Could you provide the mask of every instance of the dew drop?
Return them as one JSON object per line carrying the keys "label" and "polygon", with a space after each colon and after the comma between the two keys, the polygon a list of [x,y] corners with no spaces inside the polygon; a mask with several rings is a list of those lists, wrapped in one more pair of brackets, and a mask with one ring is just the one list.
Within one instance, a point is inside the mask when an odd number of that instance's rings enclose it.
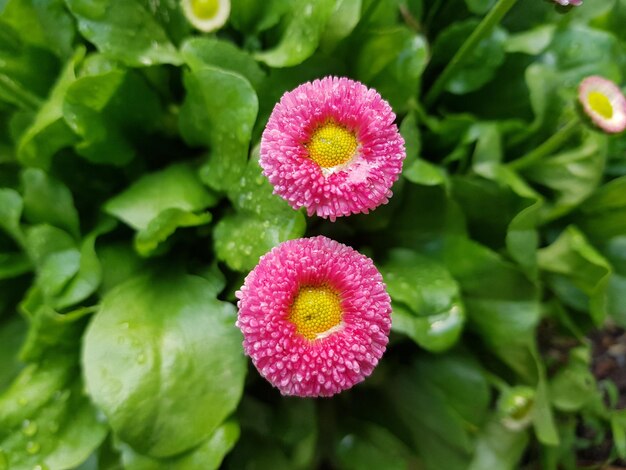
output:
{"label": "dew drop", "polygon": [[21,430],[24,435],[28,437],[32,437],[33,436],[37,433],[38,429],[37,423],[33,421],[27,419],[23,421]]}
{"label": "dew drop", "polygon": [[33,455],[38,453],[39,452],[41,447],[39,443],[34,441],[29,441],[26,446],[26,450],[29,454]]}

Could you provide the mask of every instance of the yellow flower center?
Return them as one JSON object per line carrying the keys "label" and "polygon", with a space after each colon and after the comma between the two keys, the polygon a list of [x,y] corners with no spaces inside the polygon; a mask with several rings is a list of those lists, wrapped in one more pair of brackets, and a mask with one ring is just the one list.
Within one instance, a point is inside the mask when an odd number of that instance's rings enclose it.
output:
{"label": "yellow flower center", "polygon": [[208,20],[213,18],[216,14],[219,8],[219,0],[191,0],[191,8],[195,17],[204,20]]}
{"label": "yellow flower center", "polygon": [[358,145],[356,136],[346,128],[332,121],[328,121],[316,129],[307,145],[309,153],[309,157],[314,161],[322,168],[330,168],[347,162],[353,157]]}
{"label": "yellow flower center", "polygon": [[333,289],[326,285],[318,286],[305,286],[301,287],[291,307],[290,315],[288,319],[295,325],[299,334],[311,341],[325,336],[324,333],[332,333],[332,329],[340,325],[342,320],[342,311],[340,298],[337,292]]}
{"label": "yellow flower center", "polygon": [[608,119],[612,118],[613,114],[613,107],[608,97],[604,94],[597,91],[593,91],[588,94],[588,102],[591,109],[602,116],[603,118]]}

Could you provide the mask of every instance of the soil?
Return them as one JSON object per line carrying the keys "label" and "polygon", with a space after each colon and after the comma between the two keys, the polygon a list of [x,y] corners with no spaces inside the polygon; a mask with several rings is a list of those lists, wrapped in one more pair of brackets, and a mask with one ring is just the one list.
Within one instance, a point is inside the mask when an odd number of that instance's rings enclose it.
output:
{"label": "soil", "polygon": [[[608,326],[601,330],[598,330],[589,335],[593,347],[592,352],[592,373],[598,381],[609,380],[615,384],[619,392],[616,409],[626,409],[626,330],[616,326]],[[598,467],[602,462],[606,462],[612,450],[613,444],[609,433],[605,441],[596,446],[581,450],[578,455],[579,464],[584,468],[601,468],[608,470],[626,469],[626,461],[620,460],[612,462],[610,465]],[[591,438],[589,430],[580,425],[578,432],[581,437]]]}

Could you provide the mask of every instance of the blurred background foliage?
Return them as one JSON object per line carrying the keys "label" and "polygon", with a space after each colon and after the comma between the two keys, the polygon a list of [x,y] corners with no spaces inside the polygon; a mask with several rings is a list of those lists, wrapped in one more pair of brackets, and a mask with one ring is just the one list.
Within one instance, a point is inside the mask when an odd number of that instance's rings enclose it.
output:
{"label": "blurred background foliage", "polygon": [[[442,71],[496,2],[491,0],[233,0],[228,24],[216,34],[194,33],[176,0],[0,0],[0,469],[306,469],[311,468],[456,470],[598,468],[626,457],[626,137],[601,135],[578,121],[575,103],[578,83],[588,75],[601,75],[622,85],[626,71],[626,0],[589,0],[569,12],[543,0],[518,0],[508,14],[476,45],[436,94],[432,89]],[[389,349],[374,374],[360,385],[331,399],[309,400],[280,397],[245,360],[235,322],[234,293],[260,256],[285,239],[324,233],[371,256],[383,274],[393,301],[393,330]],[[328,75],[348,76],[377,89],[393,106],[407,147],[407,159],[390,203],[370,214],[330,222],[303,216],[273,194],[257,163],[259,139],[272,108],[283,93],[308,80]],[[541,144],[566,127],[570,134],[556,149]]]}

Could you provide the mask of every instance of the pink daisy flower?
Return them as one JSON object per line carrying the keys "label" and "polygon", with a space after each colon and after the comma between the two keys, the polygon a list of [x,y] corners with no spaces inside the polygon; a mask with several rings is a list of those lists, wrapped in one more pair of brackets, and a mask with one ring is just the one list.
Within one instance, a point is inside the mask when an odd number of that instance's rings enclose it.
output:
{"label": "pink daisy flower", "polygon": [[584,79],[580,84],[578,90],[578,98],[584,111],[597,127],[608,133],[618,133],[626,129],[626,99],[617,85],[613,82],[600,76],[591,76]]}
{"label": "pink daisy flower", "polygon": [[381,275],[370,259],[347,246],[322,236],[285,241],[262,257],[258,265],[247,276],[241,290],[237,292],[239,313],[237,323],[244,336],[243,348],[260,373],[284,394],[306,397],[331,396],[360,382],[371,373],[386,349],[391,323],[391,304]]}
{"label": "pink daisy flower", "polygon": [[286,200],[295,210],[305,206],[309,216],[315,214],[333,221],[338,217],[358,213],[366,213],[389,200],[392,194],[390,189],[400,173],[405,155],[404,142],[394,122],[395,116],[389,104],[374,90],[347,78],[328,77],[305,83],[290,92],[285,93],[272,112],[261,140],[260,163],[264,174],[274,186],[274,192]]}

